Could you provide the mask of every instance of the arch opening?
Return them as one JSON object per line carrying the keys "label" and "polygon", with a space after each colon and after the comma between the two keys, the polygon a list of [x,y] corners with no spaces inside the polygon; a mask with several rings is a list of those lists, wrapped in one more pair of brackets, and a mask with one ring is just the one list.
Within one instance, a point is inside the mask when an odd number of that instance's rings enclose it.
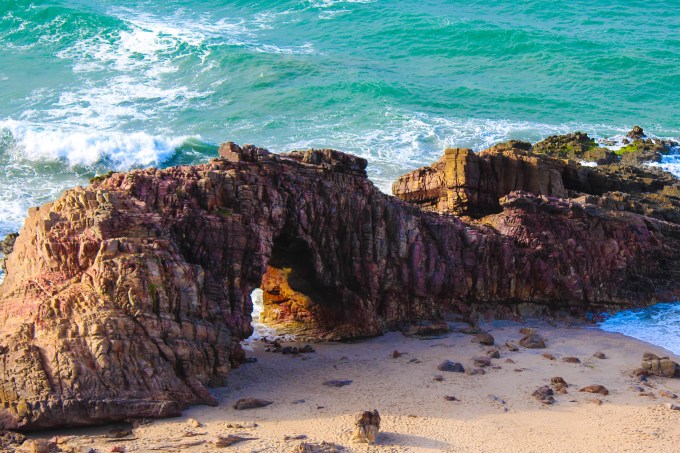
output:
{"label": "arch opening", "polygon": [[261,339],[290,341],[308,339],[316,339],[338,319],[342,317],[341,294],[336,288],[324,284],[319,280],[312,251],[304,240],[284,233],[274,240],[271,255],[262,276],[260,287],[252,292],[251,297],[253,304],[252,320],[253,334],[244,345],[251,341]]}

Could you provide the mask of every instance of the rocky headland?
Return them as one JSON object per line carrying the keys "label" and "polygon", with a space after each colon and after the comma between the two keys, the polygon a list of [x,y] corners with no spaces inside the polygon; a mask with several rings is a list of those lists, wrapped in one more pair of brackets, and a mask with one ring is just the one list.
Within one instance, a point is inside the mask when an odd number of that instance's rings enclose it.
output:
{"label": "rocky headland", "polygon": [[228,373],[245,359],[239,342],[251,334],[252,290],[264,289],[264,318],[268,323],[307,338],[338,340],[375,336],[394,329],[446,330],[445,320],[453,316],[469,320],[534,316],[583,319],[586,315],[672,300],[680,295],[680,184],[673,176],[644,166],[677,145],[644,139],[642,130],[618,154],[602,148],[584,134],[553,137],[537,144],[510,141],[476,154],[466,149],[448,149],[440,161],[402,176],[393,184],[395,197],[382,194],[365,176],[366,160],[332,150],[314,150],[278,155],[250,145],[222,144],[218,158],[203,165],[141,170],[96,178],[90,187],[70,189],[56,201],[31,210],[15,244],[7,244],[6,277],[0,291],[0,428],[25,430],[93,424],[139,417],[175,416],[188,405],[218,403],[207,387],[224,385]]}

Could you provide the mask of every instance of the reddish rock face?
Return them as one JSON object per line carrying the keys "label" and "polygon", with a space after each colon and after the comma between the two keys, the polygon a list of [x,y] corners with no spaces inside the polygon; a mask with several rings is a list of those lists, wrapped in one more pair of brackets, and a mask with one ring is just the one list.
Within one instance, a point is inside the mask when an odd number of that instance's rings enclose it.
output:
{"label": "reddish rock face", "polygon": [[[642,305],[679,295],[680,230],[676,225],[624,211],[612,211],[593,205],[516,191],[497,198],[494,214],[475,224],[424,210],[379,192],[365,176],[366,160],[329,150],[299,152],[281,157],[254,147],[225,144],[220,150],[221,158],[204,165],[116,174],[87,188],[70,189],[54,202],[32,210],[7,261],[7,276],[0,293],[0,426],[31,429],[177,414],[185,405],[216,403],[205,387],[221,384],[243,355],[238,342],[251,334],[251,290],[263,286],[269,301],[265,313],[279,322],[297,322],[321,338],[342,339],[376,335],[414,321],[437,319],[450,310],[469,316],[559,312],[577,316],[591,310]],[[451,157],[466,168],[476,159],[467,153],[455,152]],[[504,174],[504,153],[499,164],[491,158],[488,169]],[[542,187],[561,192],[558,180],[548,179]],[[441,179],[439,162],[424,178]],[[527,171],[523,189],[532,188],[531,171]],[[478,200],[493,200],[491,190],[481,193]],[[523,155],[516,168],[531,166]]]}
{"label": "reddish rock face", "polygon": [[506,146],[498,146],[481,153],[474,153],[471,149],[457,148],[446,149],[443,158],[433,166],[420,169],[400,177],[393,185],[393,193],[403,200],[418,204],[424,209],[442,213],[479,217],[501,211],[499,198],[513,191],[524,191],[536,194],[564,198],[567,194],[562,181],[561,171],[564,165],[557,160],[544,156],[529,155],[524,148],[531,145],[520,142],[511,142]]}

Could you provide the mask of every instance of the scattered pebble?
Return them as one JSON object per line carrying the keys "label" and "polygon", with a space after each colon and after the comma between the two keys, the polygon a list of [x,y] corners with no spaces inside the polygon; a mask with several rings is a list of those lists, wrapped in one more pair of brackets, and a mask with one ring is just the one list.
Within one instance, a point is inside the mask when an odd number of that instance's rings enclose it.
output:
{"label": "scattered pebble", "polygon": [[257,438],[248,438],[230,434],[226,437],[219,437],[215,442],[215,447],[221,448],[228,447],[236,443],[249,440],[254,440]]}
{"label": "scattered pebble", "polygon": [[351,380],[330,380],[322,383],[322,385],[329,387],[334,387],[338,388],[349,385],[354,381]]}
{"label": "scattered pebble", "polygon": [[565,380],[561,377],[552,377],[551,380],[551,384],[556,386],[558,385],[567,387],[568,385]]}
{"label": "scattered pebble", "polygon": [[475,366],[482,367],[490,366],[491,364],[491,360],[489,357],[483,356],[478,356],[473,358],[473,362]]}
{"label": "scattered pebble", "polygon": [[677,398],[677,395],[669,391],[664,390],[660,390],[659,393],[660,396],[668,398],[675,399]]}
{"label": "scattered pebble", "polygon": [[127,429],[113,429],[109,431],[108,435],[106,435],[106,437],[111,438],[122,438],[130,436],[132,433],[132,431]]}
{"label": "scattered pebble", "polygon": [[522,338],[519,343],[522,346],[529,349],[541,349],[546,348],[545,340],[535,333],[531,333]]}
{"label": "scattered pebble", "polygon": [[546,352],[542,354],[543,357],[549,360],[555,360],[555,359],[554,355]]}
{"label": "scattered pebble", "polygon": [[549,386],[545,385],[540,387],[532,393],[532,396],[543,403],[549,405],[554,403],[555,401],[553,396],[554,394],[553,390]]}
{"label": "scattered pebble", "polygon": [[606,356],[604,352],[598,351],[593,354],[593,357],[600,359],[606,359]]}
{"label": "scattered pebble", "polygon": [[471,340],[472,343],[479,343],[483,345],[491,346],[493,345],[495,341],[494,337],[490,334],[486,333],[477,333]]}
{"label": "scattered pebble", "polygon": [[464,372],[465,370],[461,363],[453,362],[446,360],[445,361],[439,364],[437,368],[439,371],[454,372]]}
{"label": "scattered pebble", "polygon": [[245,398],[237,401],[233,407],[237,410],[244,410],[248,409],[259,408],[267,406],[274,402],[265,400],[253,398]]}
{"label": "scattered pebble", "polygon": [[449,395],[443,397],[447,401],[461,401],[458,399],[454,396],[447,396]]}
{"label": "scattered pebble", "polygon": [[491,349],[487,351],[487,356],[488,354],[489,358],[495,359],[499,359],[500,357],[500,351],[497,349]]}
{"label": "scattered pebble", "polygon": [[582,388],[578,391],[582,392],[593,393],[597,393],[603,395],[608,395],[609,393],[608,388],[607,390],[604,386],[597,384],[593,384],[595,385],[590,385]]}
{"label": "scattered pebble", "polygon": [[513,352],[517,352],[519,349],[515,344],[509,341],[505,343],[506,348],[510,351]]}
{"label": "scattered pebble", "polygon": [[298,445],[291,450],[290,453],[339,453],[344,448],[335,444],[324,441],[319,444],[314,444],[303,442]]}
{"label": "scattered pebble", "polygon": [[309,436],[307,436],[303,434],[298,434],[300,435],[290,436],[288,435],[284,436],[284,440],[286,441],[295,440],[302,440],[307,438]]}
{"label": "scattered pebble", "polygon": [[579,359],[575,357],[563,357],[561,360],[566,363],[580,364],[581,363],[580,359]]}
{"label": "scattered pebble", "polygon": [[491,401],[504,405],[506,404],[505,400],[495,395],[489,394],[488,397]]}
{"label": "scattered pebble", "polygon": [[198,420],[191,418],[190,417],[187,421],[187,423],[191,426],[195,428],[198,428],[204,426]]}

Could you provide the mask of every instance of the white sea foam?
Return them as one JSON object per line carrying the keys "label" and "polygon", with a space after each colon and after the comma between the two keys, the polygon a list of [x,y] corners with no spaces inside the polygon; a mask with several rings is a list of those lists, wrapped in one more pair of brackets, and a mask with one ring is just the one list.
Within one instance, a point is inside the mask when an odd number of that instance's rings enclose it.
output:
{"label": "white sea foam", "polygon": [[189,137],[175,137],[155,136],[140,132],[130,133],[89,130],[72,130],[60,129],[12,120],[0,121],[0,227],[0,237],[21,227],[29,207],[37,206],[57,198],[63,190],[78,185],[87,184],[89,176],[109,170],[125,170],[148,166],[159,166],[176,154],[178,148],[184,144]]}
{"label": "white sea foam", "polygon": [[365,4],[374,3],[378,0],[309,0],[305,2],[313,7],[320,8],[328,8],[344,4],[353,4],[351,3],[360,4]]}
{"label": "white sea foam", "polygon": [[440,158],[446,147],[468,147],[478,151],[510,139],[538,141],[550,135],[569,133],[578,130],[586,131],[592,136],[606,136],[612,133],[620,133],[623,129],[602,125],[592,125],[579,123],[553,124],[499,120],[448,118],[416,112],[405,112],[388,108],[381,119],[375,121],[375,126],[368,128],[346,123],[353,120],[345,117],[332,118],[311,126],[308,134],[310,138],[285,144],[274,143],[284,151],[312,147],[330,147],[357,154],[369,160],[368,175],[383,192],[390,193],[392,183],[397,177],[410,170],[433,163]]}
{"label": "white sea foam", "polygon": [[177,150],[189,137],[185,136],[177,137],[154,136],[143,132],[126,133],[120,132],[100,132],[93,130],[86,131],[45,128],[28,123],[11,120],[0,121],[0,130],[6,130],[12,135],[15,145],[8,151],[15,162],[62,161],[71,166],[91,166],[101,162],[110,169],[121,170],[160,164],[173,156]]}
{"label": "white sea foam", "polygon": [[109,12],[125,24],[120,29],[106,31],[83,37],[57,53],[57,57],[71,62],[74,74],[81,83],[69,86],[59,93],[43,93],[39,100],[53,106],[26,113],[27,120],[56,122],[61,125],[97,128],[115,128],[122,124],[160,119],[171,112],[192,108],[215,93],[210,85],[203,86],[185,74],[176,75],[187,61],[198,58],[200,63],[193,66],[193,74],[202,74],[203,81],[209,79],[205,72],[220,71],[211,54],[215,47],[226,46],[245,47],[259,53],[298,55],[315,53],[314,45],[306,41],[294,46],[267,41],[257,34],[272,27],[277,15],[260,14],[253,18],[212,18],[206,15],[192,16],[181,10],[171,17],[159,17],[125,8],[117,8]]}
{"label": "white sea foam", "polygon": [[659,168],[663,170],[671,173],[675,176],[680,178],[680,147],[674,147],[668,155],[662,156],[661,162],[656,163],[650,163],[649,166]]}
{"label": "white sea foam", "polygon": [[680,354],[680,303],[663,303],[644,309],[621,311],[600,324],[600,328],[606,331],[619,333],[663,347],[676,354]]}

